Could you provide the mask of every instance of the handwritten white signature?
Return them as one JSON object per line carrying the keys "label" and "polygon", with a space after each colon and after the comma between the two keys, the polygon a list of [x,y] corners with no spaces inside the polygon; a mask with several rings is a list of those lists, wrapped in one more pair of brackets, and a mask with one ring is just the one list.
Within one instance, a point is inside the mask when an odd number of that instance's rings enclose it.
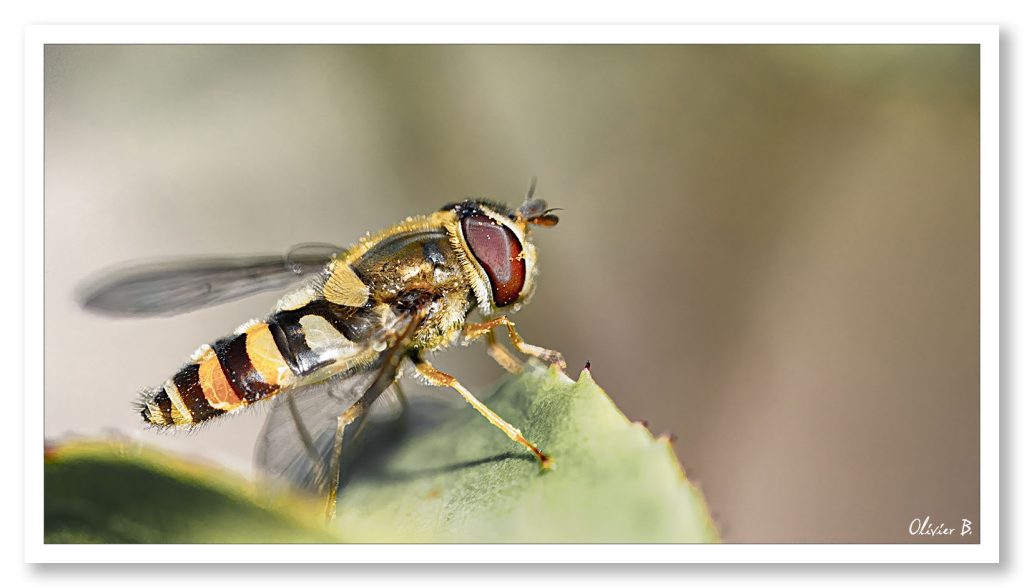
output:
{"label": "handwritten white signature", "polygon": [[929,516],[922,518],[916,518],[911,521],[908,529],[909,535],[924,536],[950,536],[958,533],[962,536],[973,534],[973,524],[971,520],[962,518],[959,528],[947,526],[944,522],[932,523]]}

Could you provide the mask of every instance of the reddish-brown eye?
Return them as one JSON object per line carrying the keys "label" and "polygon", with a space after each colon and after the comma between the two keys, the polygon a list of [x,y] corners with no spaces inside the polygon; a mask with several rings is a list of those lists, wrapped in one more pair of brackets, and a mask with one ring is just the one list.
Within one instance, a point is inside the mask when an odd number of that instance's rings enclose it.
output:
{"label": "reddish-brown eye", "polygon": [[463,232],[473,255],[485,270],[491,283],[495,306],[501,307],[512,303],[517,299],[524,286],[526,269],[524,260],[520,258],[522,244],[513,232],[484,215],[474,215],[462,219]]}

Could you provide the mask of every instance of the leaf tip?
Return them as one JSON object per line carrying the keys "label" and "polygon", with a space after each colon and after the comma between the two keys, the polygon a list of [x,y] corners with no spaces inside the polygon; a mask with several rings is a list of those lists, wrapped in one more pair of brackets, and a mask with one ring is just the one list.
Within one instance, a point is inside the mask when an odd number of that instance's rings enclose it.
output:
{"label": "leaf tip", "polygon": [[582,371],[581,371],[577,380],[577,384],[595,384],[591,370],[589,360],[586,365]]}

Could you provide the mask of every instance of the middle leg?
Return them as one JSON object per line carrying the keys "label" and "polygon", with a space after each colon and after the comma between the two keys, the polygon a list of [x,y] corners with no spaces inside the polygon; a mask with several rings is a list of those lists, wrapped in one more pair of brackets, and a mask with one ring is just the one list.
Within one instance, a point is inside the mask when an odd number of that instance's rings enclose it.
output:
{"label": "middle leg", "polygon": [[337,418],[337,426],[330,459],[329,484],[327,502],[325,508],[325,514],[328,522],[333,521],[336,515],[337,497],[340,481],[340,472],[342,448],[345,429],[357,419],[365,413],[364,404],[357,402]]}

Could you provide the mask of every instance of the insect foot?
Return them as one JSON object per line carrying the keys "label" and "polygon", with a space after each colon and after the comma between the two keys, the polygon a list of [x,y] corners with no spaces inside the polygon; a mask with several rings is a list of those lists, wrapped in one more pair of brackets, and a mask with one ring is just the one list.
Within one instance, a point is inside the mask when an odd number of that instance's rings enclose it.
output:
{"label": "insect foot", "polygon": [[567,364],[560,352],[552,350],[543,350],[544,352],[541,358],[544,361],[550,364],[558,365],[563,370],[567,369]]}
{"label": "insect foot", "polygon": [[538,456],[540,467],[542,473],[549,471],[553,471],[556,469],[557,465],[553,457],[544,453],[540,453]]}

